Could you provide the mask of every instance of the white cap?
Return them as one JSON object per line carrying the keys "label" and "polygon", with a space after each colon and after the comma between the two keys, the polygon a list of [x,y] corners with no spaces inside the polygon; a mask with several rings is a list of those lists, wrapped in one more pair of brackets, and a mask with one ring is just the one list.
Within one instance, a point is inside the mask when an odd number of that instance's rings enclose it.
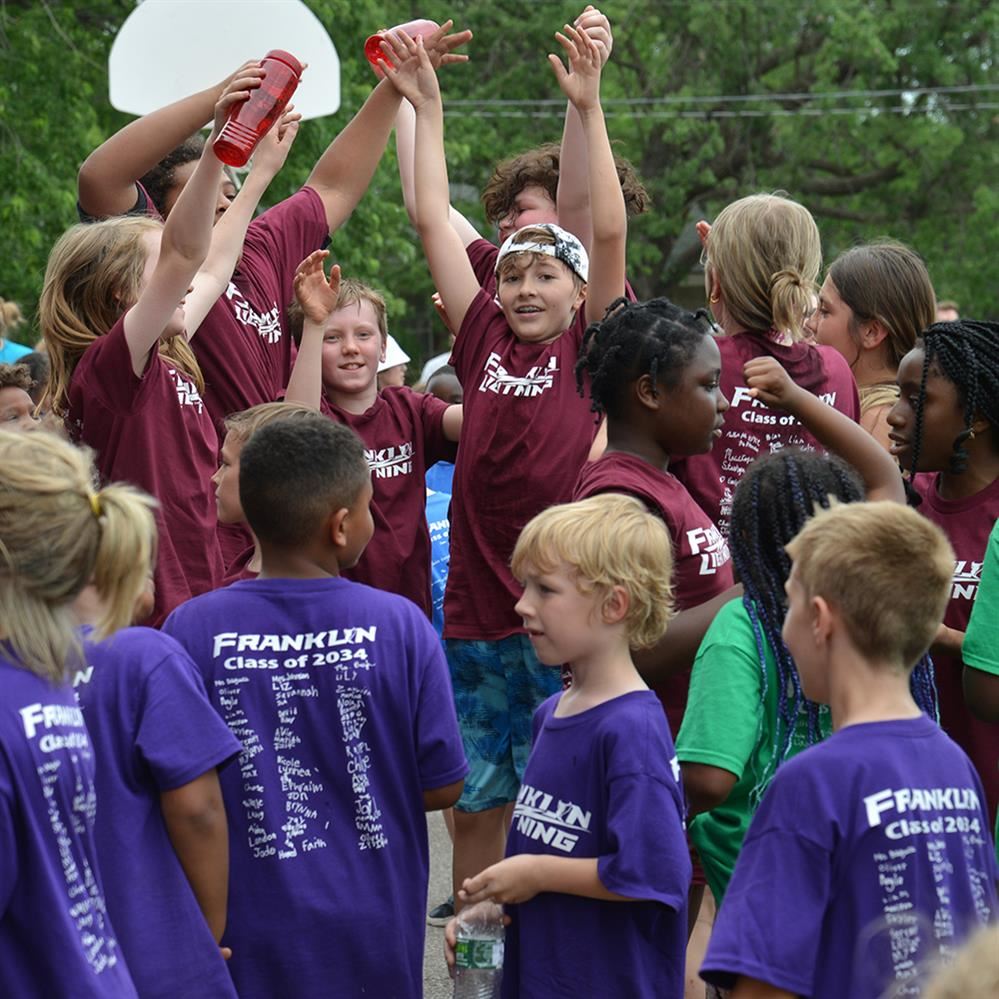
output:
{"label": "white cap", "polygon": [[[510,253],[530,252],[551,256],[561,261],[585,283],[588,281],[588,255],[578,237],[552,222],[523,227],[506,239],[498,252],[495,269],[498,274],[500,262]],[[540,243],[522,239],[520,234],[527,229],[543,229],[548,231],[555,240],[554,244]]]}
{"label": "white cap", "polygon": [[400,346],[390,333],[387,337],[385,353],[385,359],[378,364],[377,372],[381,373],[389,369],[399,365],[408,363],[411,359]]}

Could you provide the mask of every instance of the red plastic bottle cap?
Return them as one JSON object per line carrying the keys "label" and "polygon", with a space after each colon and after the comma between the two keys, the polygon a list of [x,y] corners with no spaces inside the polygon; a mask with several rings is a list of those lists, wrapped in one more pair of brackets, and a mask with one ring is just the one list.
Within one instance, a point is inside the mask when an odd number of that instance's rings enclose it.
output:
{"label": "red plastic bottle cap", "polygon": [[264,57],[264,60],[269,59],[276,59],[286,64],[297,76],[301,76],[303,69],[302,65],[296,57],[287,51],[274,49],[269,51]]}

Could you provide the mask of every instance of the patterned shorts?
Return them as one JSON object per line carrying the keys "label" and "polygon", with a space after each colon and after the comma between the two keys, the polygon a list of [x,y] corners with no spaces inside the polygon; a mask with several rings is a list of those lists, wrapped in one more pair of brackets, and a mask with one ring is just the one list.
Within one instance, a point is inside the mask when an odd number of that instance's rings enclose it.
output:
{"label": "patterned shorts", "polygon": [[457,715],[470,771],[465,780],[463,793],[455,808],[466,812],[481,812],[515,800],[531,749],[533,713],[542,702],[561,688],[560,670],[539,663],[527,635],[514,635],[495,641],[445,640],[445,647],[453,685]]}

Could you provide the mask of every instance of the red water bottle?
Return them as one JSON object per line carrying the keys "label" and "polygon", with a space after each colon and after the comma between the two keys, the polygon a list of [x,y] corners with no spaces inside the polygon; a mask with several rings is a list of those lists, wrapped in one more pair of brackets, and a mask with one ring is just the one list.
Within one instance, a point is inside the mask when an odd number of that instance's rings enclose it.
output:
{"label": "red water bottle", "polygon": [[233,107],[226,122],[213,144],[214,151],[219,160],[231,166],[240,167],[245,165],[257,144],[283,112],[300,81],[303,66],[292,54],[281,50],[270,50],[261,62],[265,75],[259,87],[251,91],[248,99]]}
{"label": "red water bottle", "polygon": [[385,61],[390,67],[393,65],[386,55],[382,52],[380,45],[384,38],[390,31],[403,30],[413,38],[429,35],[438,29],[439,25],[431,20],[419,19],[387,29],[383,29],[379,32],[368,37],[364,45],[364,53],[370,64],[376,68],[379,61]]}

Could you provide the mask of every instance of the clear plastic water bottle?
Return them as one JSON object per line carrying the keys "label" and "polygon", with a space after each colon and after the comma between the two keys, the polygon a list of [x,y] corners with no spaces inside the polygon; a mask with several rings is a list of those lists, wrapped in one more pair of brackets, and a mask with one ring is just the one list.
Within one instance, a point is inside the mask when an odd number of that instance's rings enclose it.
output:
{"label": "clear plastic water bottle", "polygon": [[462,909],[457,918],[457,942],[455,952],[454,999],[499,999],[503,972],[504,940],[505,931],[502,907],[491,901],[485,901]]}

